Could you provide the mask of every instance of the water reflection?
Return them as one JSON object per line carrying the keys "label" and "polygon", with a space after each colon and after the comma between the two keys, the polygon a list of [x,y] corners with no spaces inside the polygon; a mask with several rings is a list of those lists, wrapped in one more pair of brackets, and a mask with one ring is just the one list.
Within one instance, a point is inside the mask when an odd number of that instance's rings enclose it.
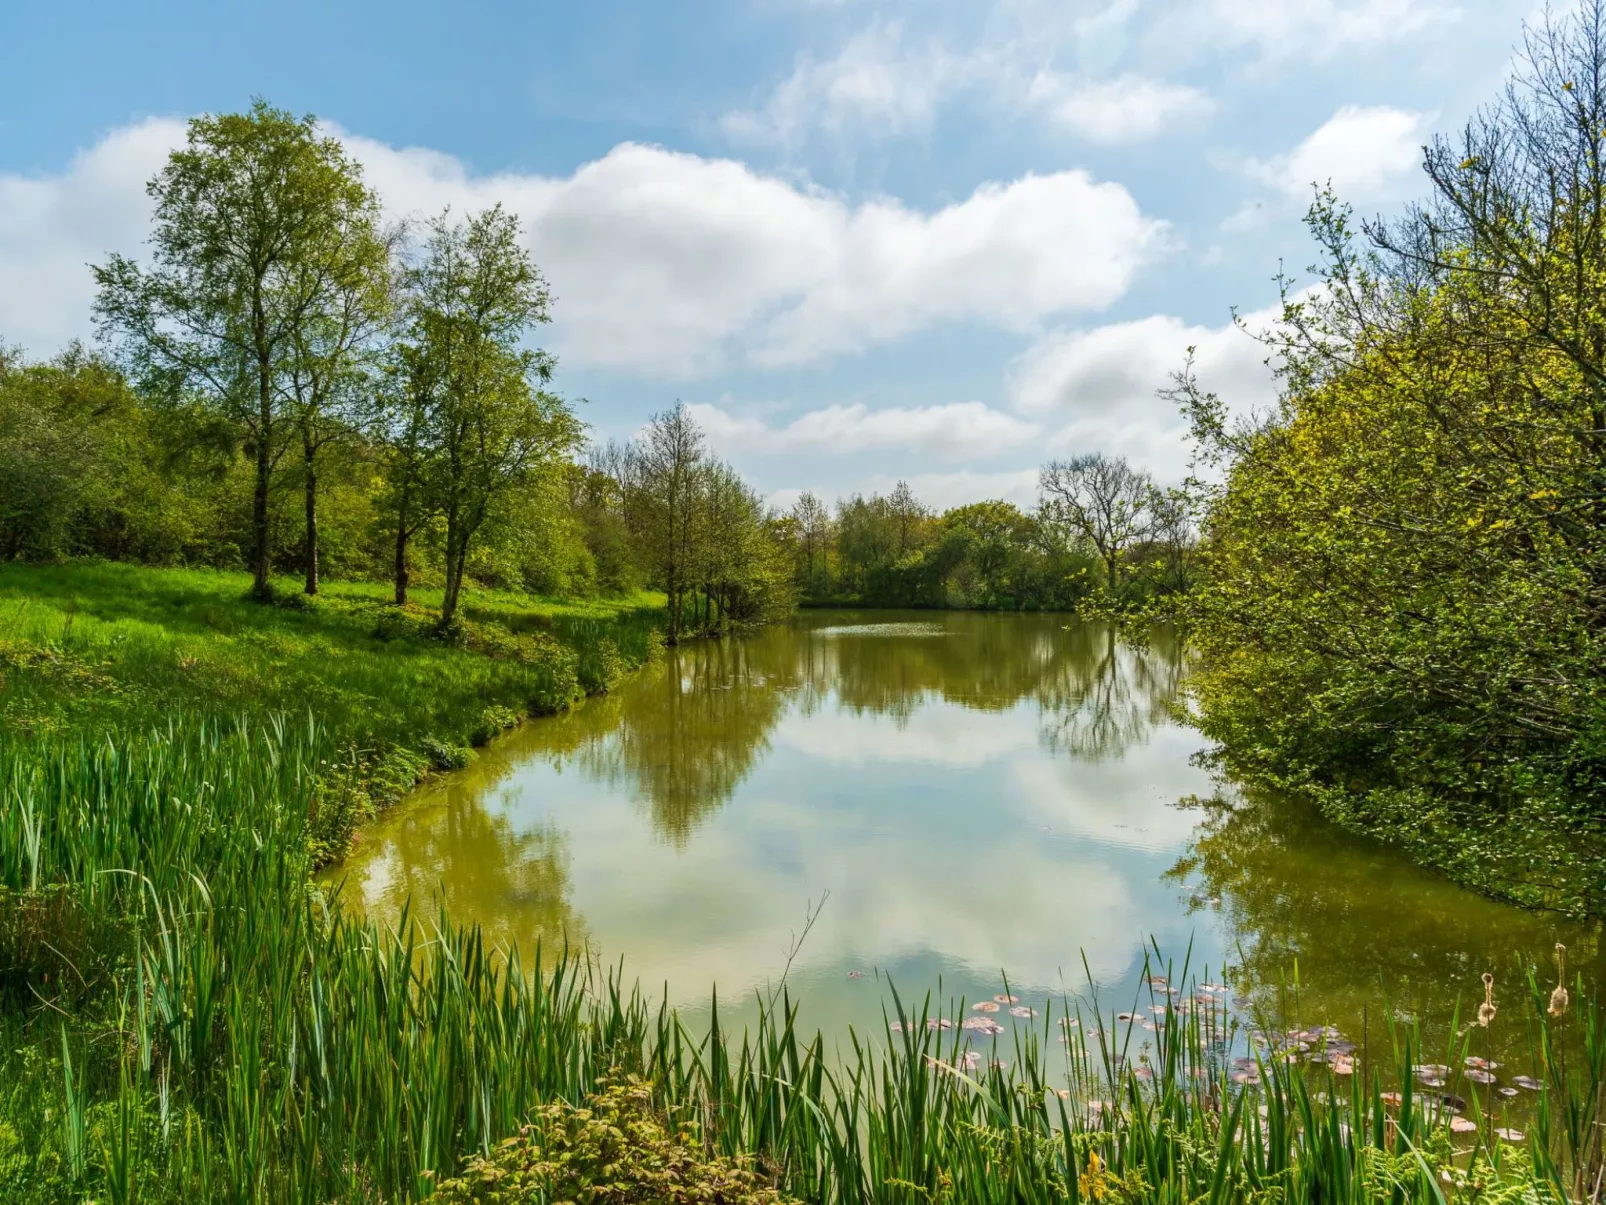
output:
{"label": "water reflection", "polygon": [[1575,950],[1574,967],[1601,958],[1598,934],[1478,899],[1273,799],[1242,799],[1234,809],[1182,810],[1177,800],[1218,790],[1193,760],[1200,740],[1172,716],[1187,662],[1175,634],[1160,629],[1135,646],[1108,629],[1051,616],[820,614],[737,641],[687,645],[610,697],[509,734],[464,774],[431,788],[380,822],[345,869],[353,897],[383,917],[441,902],[460,920],[481,922],[494,942],[588,941],[682,1005],[705,999],[712,985],[729,1001],[775,980],[810,901],[831,897],[790,976],[812,1026],[877,1025],[883,998],[872,971],[883,972],[911,993],[993,994],[1003,973],[1027,995],[1081,989],[1086,965],[1113,1000],[1134,993],[1147,939],[1229,975],[1236,988],[1268,998],[1295,974],[1317,1019],[1353,1028],[1387,995],[1411,1010],[1442,1010],[1488,966],[1514,986],[1520,964],[1543,961],[1558,937]]}
{"label": "water reflection", "polygon": [[1273,793],[1227,791],[1202,802],[1198,835],[1167,876],[1173,882],[1191,884],[1193,897],[1216,896],[1223,901],[1243,984],[1256,988],[1269,1000],[1295,984],[1311,1007],[1354,1028],[1369,1009],[1381,1017],[1384,1006],[1436,1022],[1435,1035],[1444,1037],[1454,1004],[1477,1003],[1483,971],[1495,973],[1502,999],[1511,1005],[1502,1032],[1507,1042],[1520,1047],[1527,1039],[1517,1003],[1526,997],[1530,970],[1543,982],[1551,972],[1551,951],[1556,940],[1568,945],[1570,967],[1598,983],[1603,969],[1600,925],[1572,923],[1552,913],[1522,911],[1458,889],[1441,878],[1409,864],[1388,848],[1346,833],[1312,815],[1310,809]]}

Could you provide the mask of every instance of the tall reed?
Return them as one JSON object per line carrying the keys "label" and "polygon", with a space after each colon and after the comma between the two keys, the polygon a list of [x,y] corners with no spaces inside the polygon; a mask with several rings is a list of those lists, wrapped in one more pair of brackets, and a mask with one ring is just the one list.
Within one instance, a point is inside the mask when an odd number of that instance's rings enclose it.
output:
{"label": "tall reed", "polygon": [[1415,1039],[1402,1031],[1388,1061],[1345,1075],[1265,1051],[1233,1082],[1242,1034],[1212,1008],[1171,1016],[1147,1050],[1132,1048],[1133,1030],[1098,1011],[1046,1017],[1001,1047],[955,1025],[964,1003],[905,1005],[894,993],[886,1028],[836,1045],[798,1030],[795,1005],[783,992],[738,1034],[714,1020],[698,1031],[580,951],[499,950],[443,914],[384,929],[350,915],[310,884],[305,824],[330,739],[315,723],[177,722],[143,736],[44,740],[0,733],[0,910],[25,922],[0,928],[0,1162],[7,1200],[388,1202],[424,1198],[470,1154],[490,1154],[542,1101],[582,1101],[611,1073],[643,1076],[663,1114],[695,1122],[709,1153],[747,1156],[788,1195],[819,1202],[1274,1201],[1444,1200],[1444,1182],[1514,1186],[1537,1200],[1599,1199],[1606,1022],[1592,999],[1553,1019],[1536,983],[1528,1022],[1548,1085],[1524,1142],[1503,1144],[1471,1100],[1477,1133],[1452,1136],[1441,1099],[1411,1089]]}

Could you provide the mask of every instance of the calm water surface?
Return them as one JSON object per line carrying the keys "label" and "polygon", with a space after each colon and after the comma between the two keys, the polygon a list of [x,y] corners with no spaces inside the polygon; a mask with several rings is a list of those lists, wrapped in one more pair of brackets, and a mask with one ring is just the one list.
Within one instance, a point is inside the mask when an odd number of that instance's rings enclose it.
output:
{"label": "calm water surface", "polygon": [[1575,967],[1597,975],[1600,930],[1500,906],[1446,884],[1275,799],[1246,798],[1193,763],[1202,741],[1171,716],[1186,664],[1176,639],[1160,630],[1141,648],[1062,616],[806,612],[791,625],[737,640],[686,646],[618,691],[562,717],[534,721],[495,744],[469,770],[428,786],[376,825],[338,875],[370,914],[394,919],[405,901],[483,925],[496,942],[584,942],[693,1014],[706,1010],[713,986],[738,1011],[785,976],[810,1028],[878,1027],[891,982],[905,999],[989,998],[1006,980],[1029,1003],[1096,990],[1105,1008],[1132,1008],[1150,939],[1178,963],[1190,951],[1196,974],[1229,982],[1236,994],[1381,1041],[1386,1011],[1408,1009],[1442,1032],[1455,1001],[1481,998],[1480,972],[1492,969],[1512,1015],[1525,967],[1547,968],[1553,941],[1567,941]]}

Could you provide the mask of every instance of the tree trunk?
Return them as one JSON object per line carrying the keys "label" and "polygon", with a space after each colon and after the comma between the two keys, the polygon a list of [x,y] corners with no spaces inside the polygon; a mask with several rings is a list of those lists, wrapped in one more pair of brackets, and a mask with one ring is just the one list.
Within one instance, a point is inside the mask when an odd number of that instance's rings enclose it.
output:
{"label": "tree trunk", "polygon": [[253,537],[252,563],[253,577],[252,595],[259,600],[270,600],[273,595],[270,560],[269,490],[272,465],[273,412],[271,363],[265,341],[263,322],[259,313],[256,324],[256,351],[258,374],[258,415],[256,473],[252,515]]}
{"label": "tree trunk", "polygon": [[256,474],[252,513],[253,542],[252,559],[253,582],[252,593],[256,598],[263,600],[271,599],[273,592],[271,580],[270,551],[269,493],[271,469],[271,403],[264,401],[262,418],[257,441]]}
{"label": "tree trunk", "polygon": [[466,561],[466,549],[462,547],[464,538],[459,519],[455,514],[449,512],[447,516],[447,532],[445,565],[446,577],[439,628],[443,631],[450,629],[454,623],[458,607],[464,568]]}
{"label": "tree trunk", "polygon": [[303,429],[303,442],[305,473],[305,576],[304,593],[309,596],[317,596],[319,588],[319,561],[317,505],[316,446],[311,439],[310,432]]}
{"label": "tree trunk", "polygon": [[409,534],[408,523],[408,495],[405,488],[399,501],[395,544],[394,575],[394,600],[396,605],[401,606],[406,604],[408,600],[409,575],[407,565],[407,550]]}

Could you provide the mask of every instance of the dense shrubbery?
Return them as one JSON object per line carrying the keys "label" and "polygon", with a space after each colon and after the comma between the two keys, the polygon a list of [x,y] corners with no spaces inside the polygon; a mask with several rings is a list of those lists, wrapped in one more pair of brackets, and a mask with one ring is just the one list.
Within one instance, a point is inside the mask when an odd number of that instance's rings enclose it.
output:
{"label": "dense shrubbery", "polygon": [[1237,765],[1313,794],[1332,816],[1395,841],[1466,881],[1528,903],[1597,914],[1606,909],[1606,23],[1595,5],[1580,19],[1532,35],[1525,67],[1502,102],[1472,123],[1461,140],[1436,142],[1425,154],[1432,200],[1398,221],[1356,227],[1331,198],[1319,199],[1310,221],[1326,254],[1318,289],[1289,299],[1281,327],[1267,338],[1285,370],[1282,407],[1257,425],[1229,424],[1218,402],[1184,384],[1200,436],[1227,464],[1225,483],[1210,503],[1194,632],[1203,667],[1195,683],[1202,725]]}

